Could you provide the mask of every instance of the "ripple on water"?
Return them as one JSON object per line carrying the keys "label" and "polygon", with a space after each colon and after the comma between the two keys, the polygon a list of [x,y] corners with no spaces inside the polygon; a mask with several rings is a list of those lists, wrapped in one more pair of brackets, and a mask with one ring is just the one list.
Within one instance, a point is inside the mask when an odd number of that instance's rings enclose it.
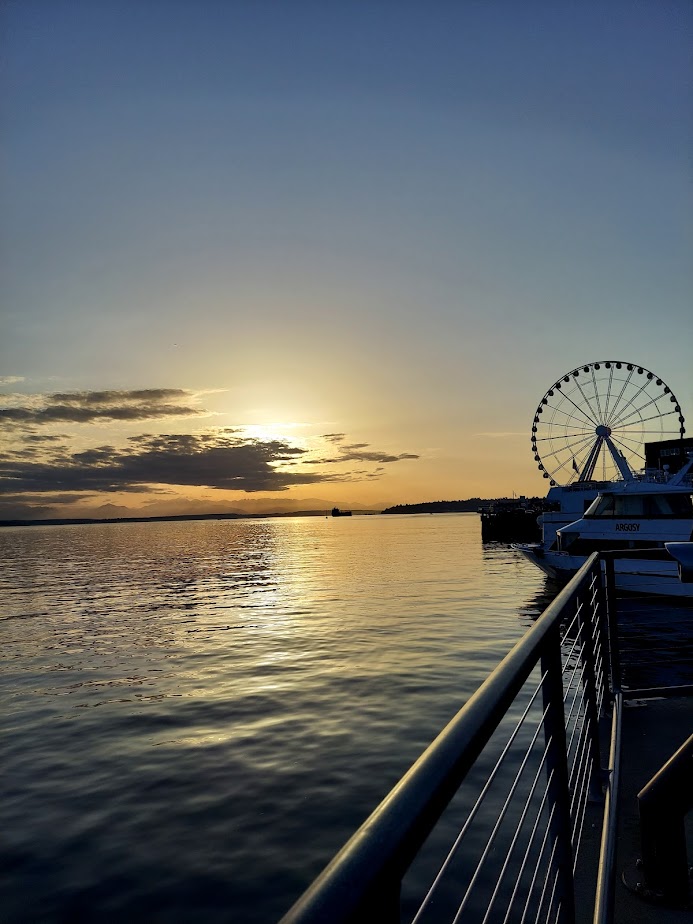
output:
{"label": "ripple on water", "polygon": [[4,792],[0,805],[0,860],[9,874],[0,887],[3,921],[248,922],[274,922],[451,717],[531,621],[541,604],[544,582],[539,572],[504,545],[482,546],[476,515],[453,516],[320,518],[54,527],[0,530],[2,613]]}

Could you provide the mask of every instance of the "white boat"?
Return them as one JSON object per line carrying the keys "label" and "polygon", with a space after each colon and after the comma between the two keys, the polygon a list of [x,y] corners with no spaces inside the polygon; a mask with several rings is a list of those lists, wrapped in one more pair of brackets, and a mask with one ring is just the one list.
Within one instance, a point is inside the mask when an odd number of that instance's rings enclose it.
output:
{"label": "white boat", "polygon": [[[549,529],[547,542],[514,546],[553,579],[566,580],[578,570],[592,552],[642,549],[665,550],[665,543],[693,541],[692,457],[684,468],[666,482],[651,481],[644,477],[612,484],[599,493],[582,517],[555,530],[553,523]],[[638,593],[693,597],[693,584],[679,581],[678,566],[674,559],[666,560],[658,554],[649,559],[615,559],[616,585],[618,589]]]}
{"label": "white boat", "polygon": [[[539,517],[543,537],[540,542],[513,546],[553,579],[566,580],[577,571],[593,551],[655,549],[651,557],[615,559],[616,587],[622,591],[693,598],[693,584],[680,581],[678,563],[666,553],[666,544],[693,541],[693,455],[673,474],[667,465],[635,472],[632,467],[646,441],[645,419],[659,421],[662,435],[669,435],[661,421],[671,414],[678,415],[680,447],[677,457],[684,458],[683,421],[678,402],[664,383],[642,367],[611,361],[582,367],[557,382],[546,394],[533,420],[532,447],[541,471],[552,480],[547,499],[556,508]],[[555,479],[569,468],[569,483],[561,485]],[[561,426],[568,455],[561,445],[556,420]],[[601,474],[613,476],[595,482],[594,473],[601,467]],[[583,382],[577,382],[578,373],[584,374]],[[542,415],[552,412],[548,422]]]}

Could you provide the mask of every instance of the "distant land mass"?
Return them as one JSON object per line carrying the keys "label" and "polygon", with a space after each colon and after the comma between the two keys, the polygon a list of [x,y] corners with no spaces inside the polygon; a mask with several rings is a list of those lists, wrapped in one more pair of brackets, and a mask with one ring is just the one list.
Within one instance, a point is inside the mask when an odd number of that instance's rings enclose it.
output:
{"label": "distant land mass", "polygon": [[445,500],[412,504],[401,504],[386,508],[381,512],[385,514],[426,513],[469,512],[477,512],[480,505],[492,502],[478,498],[470,498],[465,500]]}
{"label": "distant land mass", "polygon": [[461,500],[452,500],[420,503],[416,504],[401,504],[386,508],[381,513],[386,514],[427,513],[468,512],[478,512],[480,507],[495,504],[504,503],[510,505],[518,505],[525,504],[529,507],[540,506],[544,504],[544,498],[537,497],[529,498],[482,498],[477,497]]}
{"label": "distant land mass", "polygon": [[[116,523],[149,522],[167,522],[219,520],[256,519],[275,517],[313,516],[329,516],[331,511],[319,510],[298,510],[296,511],[280,511],[268,513],[214,513],[153,516],[92,517],[25,519],[12,519],[0,520],[0,528],[10,526],[73,525]],[[358,512],[365,515],[379,514],[380,511],[363,510]]]}
{"label": "distant land mass", "polygon": [[[23,518],[0,519],[0,527],[19,526],[72,525],[116,523],[219,520],[252,519],[275,517],[312,516],[330,516],[331,508],[323,509],[267,510],[255,512],[229,512],[151,516],[56,517],[31,519]],[[478,512],[480,507],[501,502],[519,503],[520,499],[475,497],[461,500],[446,500],[408,504],[399,504],[381,510],[362,508],[353,504],[354,513],[358,515],[435,513]],[[522,498],[523,502],[543,504],[544,498]]]}

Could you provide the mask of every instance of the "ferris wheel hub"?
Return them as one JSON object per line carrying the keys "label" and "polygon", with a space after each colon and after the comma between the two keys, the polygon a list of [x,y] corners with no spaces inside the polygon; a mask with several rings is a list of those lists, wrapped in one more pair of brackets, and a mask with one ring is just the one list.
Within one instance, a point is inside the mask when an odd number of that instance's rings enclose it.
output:
{"label": "ferris wheel hub", "polygon": [[603,425],[598,425],[595,430],[596,435],[603,438],[611,436],[612,431],[610,427]]}

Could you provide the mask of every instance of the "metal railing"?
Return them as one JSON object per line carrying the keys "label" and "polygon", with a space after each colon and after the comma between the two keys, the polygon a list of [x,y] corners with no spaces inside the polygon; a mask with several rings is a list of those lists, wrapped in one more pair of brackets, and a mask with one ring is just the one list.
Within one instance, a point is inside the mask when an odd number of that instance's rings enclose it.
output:
{"label": "metal railing", "polygon": [[[608,802],[613,796],[600,751],[600,724],[610,699],[610,673],[618,677],[617,651],[609,646],[609,622],[615,625],[615,612],[603,589],[600,559],[593,555],[288,913],[281,924],[384,924],[435,921],[523,924],[535,921],[571,924],[575,921],[575,876],[590,802],[602,801],[605,782]],[[611,902],[611,877],[601,874],[596,905],[605,913]]]}

